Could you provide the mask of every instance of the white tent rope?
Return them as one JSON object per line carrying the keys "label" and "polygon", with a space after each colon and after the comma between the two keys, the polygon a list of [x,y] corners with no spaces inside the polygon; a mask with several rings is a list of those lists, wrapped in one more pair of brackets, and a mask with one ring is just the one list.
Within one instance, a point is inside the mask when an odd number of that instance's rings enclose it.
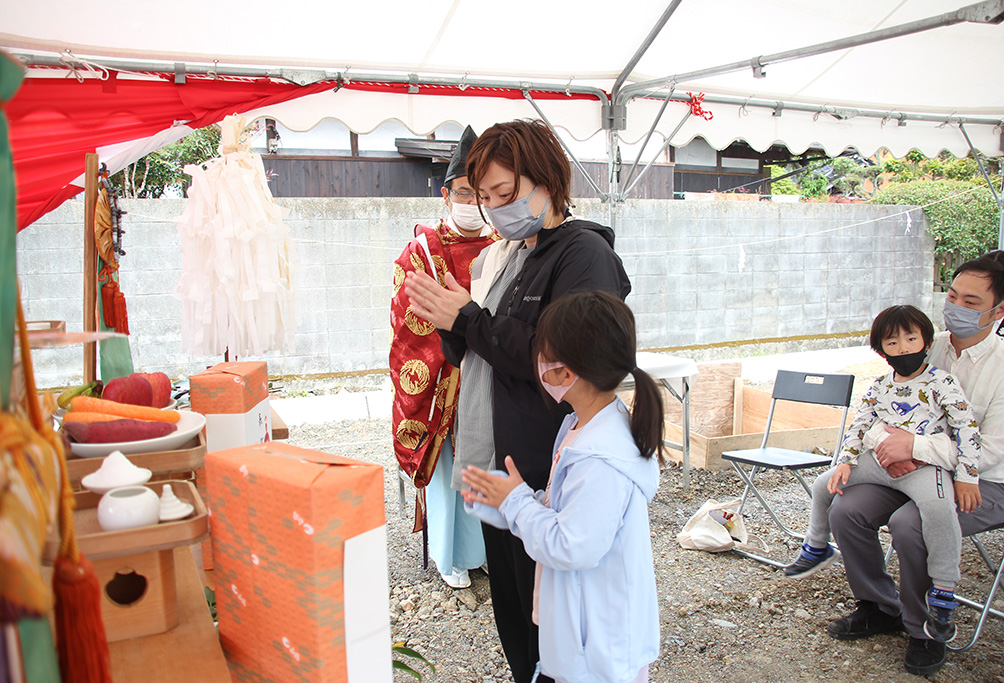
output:
{"label": "white tent rope", "polygon": [[982,187],[974,187],[970,189],[948,196],[918,207],[904,210],[884,217],[862,221],[826,229],[779,237],[703,247],[698,247],[660,251],[632,252],[617,252],[621,256],[658,256],[682,253],[691,253],[734,249],[743,247],[787,241],[847,230],[861,226],[893,219],[900,216],[907,216],[911,213],[956,197],[974,192]]}
{"label": "white tent rope", "polygon": [[[847,230],[869,224],[897,218],[942,202],[977,191],[983,186],[979,186],[950,195],[921,206],[901,211],[884,217],[857,222],[817,231],[801,233],[794,235],[752,241],[731,243],[706,247],[698,247],[660,251],[630,252],[618,252],[620,256],[655,256],[682,253],[691,253],[731,249],[769,243],[785,241]],[[397,254],[401,249],[397,246],[385,246],[355,242],[343,242],[320,240],[303,240],[293,239],[294,244],[304,244],[331,245],[349,247],[356,249],[372,249]],[[162,217],[150,216],[130,211],[128,215],[130,219],[143,218],[155,222],[172,223]]]}

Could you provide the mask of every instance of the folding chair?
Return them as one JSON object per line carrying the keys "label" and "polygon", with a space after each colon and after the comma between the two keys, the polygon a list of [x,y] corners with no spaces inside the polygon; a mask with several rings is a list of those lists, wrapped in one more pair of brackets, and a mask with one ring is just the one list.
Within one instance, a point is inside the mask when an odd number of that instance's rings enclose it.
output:
{"label": "folding chair", "polygon": [[[835,462],[845,431],[854,379],[853,375],[841,374],[825,374],[779,370],[776,378],[763,438],[759,448],[729,451],[722,452],[723,459],[730,461],[745,485],[739,513],[743,512],[750,493],[756,497],[779,529],[788,535],[801,540],[805,537],[788,529],[780,519],[754,483],[756,476],[766,469],[791,471],[811,499],[811,486],[805,480],[800,471],[808,468],[830,466]],[[794,450],[768,446],[768,442],[776,405],[779,400],[800,403],[807,403],[844,407],[833,455],[829,457]],[[775,567],[784,567],[783,563],[742,551],[737,552]]]}
{"label": "folding chair", "polygon": [[998,588],[1004,586],[1004,552],[999,562],[995,564],[981,542],[980,537],[994,530],[1004,529],[1004,523],[982,532],[968,536],[985,562],[990,574],[995,578],[982,604],[956,594],[956,600],[960,603],[980,611],[979,619],[971,639],[967,644],[960,647],[956,647],[949,644],[947,648],[954,652],[964,652],[972,648],[976,643],[980,636],[988,617],[992,615],[999,618],[1004,618],[1004,613],[992,607]]}

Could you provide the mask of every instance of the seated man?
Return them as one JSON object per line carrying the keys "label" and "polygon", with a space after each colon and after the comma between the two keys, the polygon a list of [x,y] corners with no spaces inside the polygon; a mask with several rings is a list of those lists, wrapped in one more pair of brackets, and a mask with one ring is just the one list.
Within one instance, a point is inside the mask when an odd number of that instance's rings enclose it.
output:
{"label": "seated man", "polygon": [[[931,639],[923,630],[930,611],[952,607],[928,601],[928,590],[932,582],[927,570],[927,555],[918,508],[906,495],[885,486],[866,484],[849,488],[831,504],[829,517],[831,528],[843,556],[848,583],[859,604],[854,612],[830,623],[827,630],[834,639],[851,640],[905,629],[910,637],[903,665],[912,674],[931,675],[945,665],[946,643]],[[1004,345],[994,333],[995,323],[1004,317],[1004,252],[994,251],[957,268],[945,306],[945,331],[936,335],[928,357],[929,362],[955,375],[968,398],[984,439],[979,472],[980,506],[970,513],[958,513],[963,537],[1004,523]],[[889,436],[874,449],[881,465],[897,477],[921,466],[950,463],[951,442],[941,435],[919,436],[904,430],[886,427]],[[888,524],[899,559],[900,591],[886,569],[877,530]]]}

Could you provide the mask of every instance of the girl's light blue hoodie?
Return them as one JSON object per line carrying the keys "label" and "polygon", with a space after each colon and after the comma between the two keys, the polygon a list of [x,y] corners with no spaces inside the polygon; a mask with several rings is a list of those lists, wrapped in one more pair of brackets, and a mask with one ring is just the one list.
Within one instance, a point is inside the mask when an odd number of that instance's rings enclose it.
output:
{"label": "girl's light blue hoodie", "polygon": [[[657,491],[659,472],[657,458],[642,458],[629,429],[630,414],[619,397],[587,423],[571,446],[564,448],[551,482],[551,509],[542,504],[544,491],[535,492],[524,482],[509,493],[498,511],[478,503],[467,509],[487,523],[508,529],[522,540],[528,555],[543,566],[539,603],[541,668],[543,673],[566,683],[631,683],[642,667],[657,659],[659,646],[659,619],[647,506]],[[567,416],[556,438],[555,450],[577,419],[574,413]]]}

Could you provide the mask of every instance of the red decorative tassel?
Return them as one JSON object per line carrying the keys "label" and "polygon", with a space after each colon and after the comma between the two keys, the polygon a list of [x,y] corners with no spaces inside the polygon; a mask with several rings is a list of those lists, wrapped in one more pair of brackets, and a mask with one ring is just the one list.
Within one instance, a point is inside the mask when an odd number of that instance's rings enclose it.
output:
{"label": "red decorative tassel", "polygon": [[116,288],[114,299],[115,323],[115,332],[129,335],[128,317],[127,316],[126,301],[123,293]]}
{"label": "red decorative tassel", "polygon": [[101,287],[101,297],[104,323],[105,327],[112,329],[116,329],[116,313],[114,303],[116,291],[118,293],[118,284],[111,280]]}
{"label": "red decorative tassel", "polygon": [[63,683],[112,683],[109,654],[104,625],[101,617],[100,586],[92,565],[85,557],[79,555],[79,564],[66,557],[57,557],[54,564],[53,587],[56,599],[55,621],[60,667]]}
{"label": "red decorative tassel", "polygon": [[37,392],[23,309],[18,297],[16,315],[28,413],[35,433],[52,449],[58,460],[62,485],[58,508],[59,548],[53,571],[53,590],[56,602],[55,615],[56,644],[63,683],[112,683],[109,652],[106,634],[101,615],[101,589],[92,565],[79,552],[76,542],[73,508],[75,500],[68,473],[62,439],[42,417],[39,403],[35,398]]}

